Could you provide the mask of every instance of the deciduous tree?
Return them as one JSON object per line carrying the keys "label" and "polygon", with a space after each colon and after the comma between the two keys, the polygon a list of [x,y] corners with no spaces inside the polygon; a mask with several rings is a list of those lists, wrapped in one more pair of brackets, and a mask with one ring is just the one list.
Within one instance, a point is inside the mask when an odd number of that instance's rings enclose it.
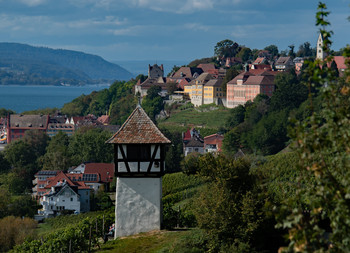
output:
{"label": "deciduous tree", "polygon": [[68,148],[68,150],[71,156],[72,163],[77,165],[83,162],[88,162],[109,163],[113,161],[113,154],[114,154],[112,145],[104,143],[111,137],[112,133],[96,128],[82,128],[77,131],[71,138]]}
{"label": "deciduous tree", "polygon": [[232,57],[237,56],[235,55],[239,52],[240,48],[239,44],[228,39],[226,39],[217,43],[214,49],[214,54],[219,57],[221,58]]}
{"label": "deciduous tree", "polygon": [[277,55],[278,57],[279,52],[278,47],[275,45],[270,45],[264,48],[264,50],[266,50],[270,53],[272,58],[276,57]]}
{"label": "deciduous tree", "polygon": [[[313,187],[304,187],[300,183],[295,197],[286,201],[280,213],[280,226],[288,229],[289,233],[288,237],[290,241],[289,250],[301,252],[350,252],[350,242],[349,238],[350,230],[350,217],[349,186],[350,182],[349,151],[349,144],[350,140],[349,129],[350,119],[349,115],[350,105],[349,94],[350,96],[349,67],[346,71],[347,80],[340,82],[331,69],[327,68],[318,69],[319,60],[313,63],[309,63],[307,67],[315,71],[316,75],[310,76],[308,85],[321,86],[319,94],[322,98],[323,104],[323,109],[319,113],[313,110],[312,98],[310,97],[310,108],[314,113],[303,122],[295,122],[296,128],[293,134],[300,153],[300,181],[314,179]],[[320,2],[318,8],[316,24],[321,26],[320,30],[325,42],[324,49],[328,53],[331,43],[330,38],[331,32],[324,30],[329,23],[326,19],[329,14],[324,3]],[[350,47],[343,52],[345,57],[350,57]],[[329,63],[332,59],[331,55],[325,59]],[[302,197],[308,201],[301,202]],[[346,61],[349,66],[350,62]]]}

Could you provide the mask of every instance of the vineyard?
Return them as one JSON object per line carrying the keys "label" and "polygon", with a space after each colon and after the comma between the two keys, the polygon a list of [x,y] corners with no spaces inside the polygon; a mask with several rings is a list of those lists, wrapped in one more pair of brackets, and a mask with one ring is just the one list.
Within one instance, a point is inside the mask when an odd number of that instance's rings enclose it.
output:
{"label": "vineyard", "polygon": [[23,244],[16,246],[12,252],[24,252],[31,253],[44,252],[48,253],[61,252],[89,252],[94,248],[100,248],[100,246],[103,242],[104,235],[108,232],[109,227],[114,221],[114,211],[110,211],[105,213],[100,213],[96,215],[86,214],[89,217],[84,218],[84,216],[77,215],[63,216],[48,220],[46,226],[52,226],[53,231],[44,235],[42,233],[40,239],[34,239],[25,241]]}

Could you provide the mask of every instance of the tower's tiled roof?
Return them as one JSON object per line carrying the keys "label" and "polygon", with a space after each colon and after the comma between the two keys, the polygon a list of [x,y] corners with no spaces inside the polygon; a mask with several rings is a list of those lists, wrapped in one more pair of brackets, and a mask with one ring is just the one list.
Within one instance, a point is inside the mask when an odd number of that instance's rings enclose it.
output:
{"label": "tower's tiled roof", "polygon": [[152,121],[141,107],[142,106],[137,106],[137,107],[128,118],[121,127],[107,142],[113,144],[169,144],[171,143],[162,133]]}

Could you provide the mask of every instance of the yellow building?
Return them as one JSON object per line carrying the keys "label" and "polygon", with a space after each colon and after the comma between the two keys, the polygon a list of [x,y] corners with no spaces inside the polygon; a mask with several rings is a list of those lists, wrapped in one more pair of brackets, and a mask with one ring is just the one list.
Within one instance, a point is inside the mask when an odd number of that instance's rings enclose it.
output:
{"label": "yellow building", "polygon": [[184,94],[187,94],[191,100],[192,94],[192,84],[189,83],[189,84],[184,85]]}
{"label": "yellow building", "polygon": [[189,83],[190,85],[191,83],[191,91],[189,88],[187,89],[190,95],[191,100],[192,101],[190,102],[196,106],[200,106],[204,104],[204,87],[206,83],[212,79],[212,76],[208,73],[202,73],[199,77]]}
{"label": "yellow building", "polygon": [[222,79],[210,79],[204,86],[204,98],[203,103],[206,104],[212,104],[210,103],[220,104],[220,99],[221,101],[224,100],[226,97],[226,95],[221,86],[222,86]]}

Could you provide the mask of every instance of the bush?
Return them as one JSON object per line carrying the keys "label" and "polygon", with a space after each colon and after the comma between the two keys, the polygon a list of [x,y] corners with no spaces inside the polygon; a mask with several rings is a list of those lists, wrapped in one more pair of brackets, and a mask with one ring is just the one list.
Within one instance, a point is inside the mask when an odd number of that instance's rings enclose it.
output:
{"label": "bush", "polygon": [[5,252],[11,249],[17,244],[24,242],[28,238],[33,238],[35,233],[35,229],[37,225],[36,221],[29,218],[24,218],[24,219],[12,216],[8,216],[0,220],[0,251]]}
{"label": "bush", "polygon": [[200,155],[199,153],[194,152],[189,154],[188,154],[181,163],[181,167],[184,173],[188,175],[193,175],[197,173],[199,169],[199,159],[198,159]]}
{"label": "bush", "polygon": [[169,252],[172,253],[202,253],[207,252],[208,248],[207,249],[208,240],[207,242],[207,237],[203,230],[197,229],[192,229],[189,234],[187,234],[178,240],[171,248]]}

